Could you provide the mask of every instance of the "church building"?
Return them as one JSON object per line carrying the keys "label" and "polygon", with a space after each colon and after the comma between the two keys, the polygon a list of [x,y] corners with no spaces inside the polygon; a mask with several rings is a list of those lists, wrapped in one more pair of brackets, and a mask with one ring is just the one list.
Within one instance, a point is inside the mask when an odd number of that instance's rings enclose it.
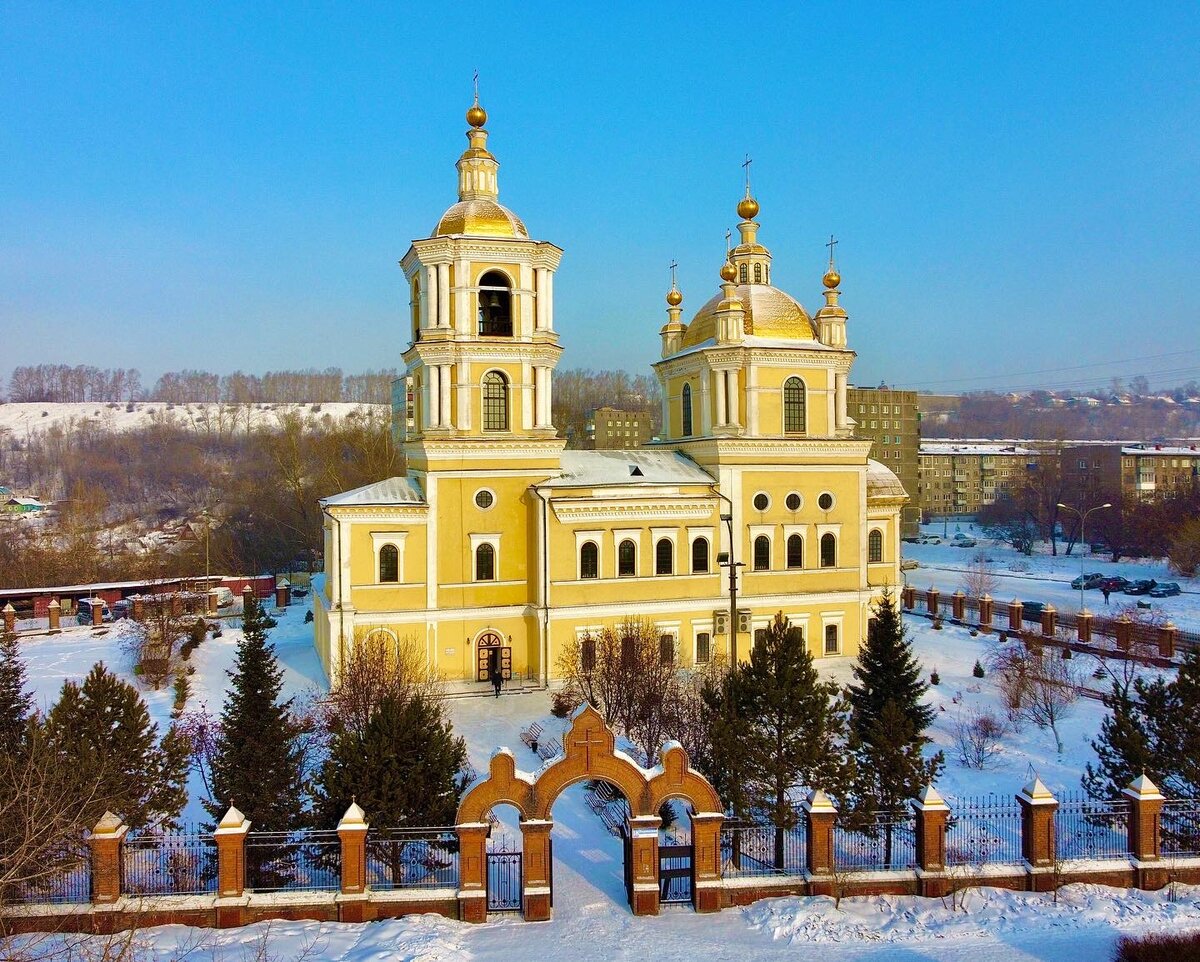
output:
{"label": "church building", "polygon": [[[868,628],[871,604],[883,586],[899,584],[899,517],[907,495],[892,471],[870,458],[871,440],[858,438],[847,409],[847,381],[853,360],[834,262],[824,277],[824,305],[813,315],[772,282],[772,254],[759,242],[758,205],[748,189],[738,204],[740,240],[720,267],[718,291],[685,324],[682,294],[672,282],[655,370],[662,389],[662,429],[659,439],[640,450],[565,450],[552,421],[552,383],[563,350],[554,323],[554,276],[564,251],[531,236],[520,218],[499,203],[498,163],[488,146],[487,115],[477,102],[467,111],[469,145],[458,160],[458,200],[441,216],[430,236],[414,241],[400,262],[411,297],[410,342],[393,404],[393,428],[406,456],[406,474],[323,499],[325,575],[313,594],[316,648],[331,679],[353,645],[374,634],[418,642],[433,669],[448,680],[487,681],[489,664],[517,677],[545,682],[557,677],[563,646],[603,627],[640,617],[654,624],[663,656],[686,668],[747,651],[779,610],[800,627],[816,659],[853,658]],[[731,618],[728,561],[737,573],[737,601]]]}

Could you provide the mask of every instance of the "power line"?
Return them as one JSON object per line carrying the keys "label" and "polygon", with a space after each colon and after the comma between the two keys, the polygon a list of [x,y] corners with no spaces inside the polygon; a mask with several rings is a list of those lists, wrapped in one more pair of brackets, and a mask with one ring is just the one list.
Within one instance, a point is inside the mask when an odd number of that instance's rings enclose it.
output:
{"label": "power line", "polygon": [[[1117,361],[1111,360],[1022,372],[1008,372],[997,374],[977,375],[904,385],[912,389],[920,389],[932,386],[1011,378],[1021,378],[1045,374],[1051,374],[1095,368],[1111,368],[1118,364],[1130,364],[1200,353],[1200,347],[1180,351],[1130,358]],[[1156,376],[1168,373],[1155,371]]]}

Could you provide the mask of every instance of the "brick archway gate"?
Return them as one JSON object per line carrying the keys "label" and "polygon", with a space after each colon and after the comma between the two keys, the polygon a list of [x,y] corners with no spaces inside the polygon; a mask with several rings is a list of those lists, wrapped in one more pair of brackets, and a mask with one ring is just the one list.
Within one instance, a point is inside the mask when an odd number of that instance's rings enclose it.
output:
{"label": "brick archway gate", "polygon": [[615,750],[615,736],[592,706],[584,704],[572,716],[571,728],[563,740],[563,752],[534,775],[517,770],[514,755],[506,748],[494,752],[487,773],[467,789],[458,809],[456,828],[460,845],[459,917],[467,921],[485,921],[487,912],[486,871],[487,814],[494,805],[506,803],[518,808],[523,841],[522,909],[525,920],[548,920],[551,914],[550,811],[558,795],[569,786],[590,779],[607,781],[622,790],[629,803],[627,871],[631,882],[631,908],[636,915],[658,914],[660,893],[658,838],[661,804],[678,797],[691,803],[692,869],[692,904],[697,911],[717,911],[720,907],[720,830],[724,817],[717,793],[703,776],[691,770],[686,752],[676,741],[663,744],[656,767],[643,770],[627,755]]}

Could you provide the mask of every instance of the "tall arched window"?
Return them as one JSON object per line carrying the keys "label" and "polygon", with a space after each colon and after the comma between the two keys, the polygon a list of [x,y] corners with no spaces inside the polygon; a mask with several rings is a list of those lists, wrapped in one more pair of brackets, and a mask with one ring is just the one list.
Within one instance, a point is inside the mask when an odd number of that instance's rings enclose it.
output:
{"label": "tall arched window", "polygon": [[662,538],[657,543],[655,552],[656,562],[656,575],[669,575],[673,574],[673,542],[667,538]]}
{"label": "tall arched window", "polygon": [[834,534],[827,532],[821,536],[820,543],[820,564],[822,568],[830,568],[836,566],[836,540]]}
{"label": "tall arched window", "polygon": [[788,569],[799,569],[803,567],[803,538],[798,534],[793,534],[788,537],[786,547],[786,561]]}
{"label": "tall arched window", "polygon": [[707,538],[699,537],[692,542],[692,573],[707,573],[709,570],[709,543]]}
{"label": "tall arched window", "polygon": [[394,583],[398,581],[398,550],[396,546],[391,544],[385,544],[379,550],[379,583]]}
{"label": "tall arched window", "polygon": [[768,537],[764,535],[760,535],[754,539],[753,550],[753,570],[757,571],[770,570],[770,541]]}
{"label": "tall arched window", "polygon": [[763,281],[763,268],[761,263],[756,263],[754,266],[754,282],[760,285]]}
{"label": "tall arched window", "polygon": [[618,548],[618,576],[630,577],[636,575],[636,546],[633,540],[622,540]]}
{"label": "tall arched window", "polygon": [[868,559],[870,563],[875,563],[882,562],[883,558],[883,541],[882,532],[876,528],[870,531],[868,539]]}
{"label": "tall arched window", "polygon": [[744,284],[748,283],[748,266],[744,263],[739,266],[739,283]]}
{"label": "tall arched window", "polygon": [[420,339],[420,303],[421,297],[419,275],[414,275],[411,284],[411,311],[412,339],[414,343]]}
{"label": "tall arched window", "polygon": [[508,408],[508,382],[504,375],[498,371],[489,371],[483,378],[482,408],[483,412],[483,430],[488,431],[507,431],[509,427]]}
{"label": "tall arched window", "polygon": [[784,386],[784,432],[790,434],[803,434],[806,430],[806,409],[805,386],[799,377],[791,377],[786,380]]}
{"label": "tall arched window", "polygon": [[488,271],[479,279],[478,308],[479,335],[484,336],[500,336],[511,337],[513,333],[511,306],[511,286],[508,278],[500,271]]}
{"label": "tall arched window", "polygon": [[690,437],[693,431],[692,408],[692,392],[690,384],[684,383],[681,394],[681,416],[682,426],[681,430],[684,437]]}
{"label": "tall arched window", "polygon": [[476,581],[495,581],[495,550],[491,544],[484,543],[477,547],[475,554]]}
{"label": "tall arched window", "polygon": [[598,548],[595,542],[587,541],[580,548],[580,579],[595,579],[599,577]]}

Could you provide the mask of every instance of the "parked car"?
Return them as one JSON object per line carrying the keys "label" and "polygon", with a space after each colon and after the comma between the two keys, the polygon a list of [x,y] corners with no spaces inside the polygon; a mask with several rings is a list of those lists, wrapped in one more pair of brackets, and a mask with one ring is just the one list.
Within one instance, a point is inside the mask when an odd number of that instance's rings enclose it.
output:
{"label": "parked car", "polygon": [[303,598],[307,596],[309,589],[301,586],[292,586],[291,591],[291,596],[294,598]]}
{"label": "parked car", "polygon": [[1178,583],[1172,582],[1166,582],[1155,585],[1148,593],[1150,597],[1159,598],[1175,596],[1181,594],[1181,589]]}
{"label": "parked car", "polygon": [[1074,579],[1071,583],[1072,588],[1078,590],[1081,588],[1086,589],[1098,588],[1105,579],[1104,574],[1097,572],[1093,573],[1088,573]]}
{"label": "parked car", "polygon": [[112,621],[112,613],[105,601],[98,598],[80,598],[77,603],[77,620],[80,625],[89,625],[93,623],[93,607],[99,607],[102,612],[102,621],[108,622]]}
{"label": "parked car", "polygon": [[222,586],[214,589],[216,596],[216,600],[218,609],[226,608],[232,606],[235,600],[232,590],[230,588]]}
{"label": "parked car", "polygon": [[1106,590],[1110,592],[1122,592],[1129,583],[1128,579],[1118,576],[1110,576],[1103,579],[1098,587],[1102,590]]}
{"label": "parked car", "polygon": [[966,548],[977,546],[977,541],[970,537],[960,533],[955,535],[954,540],[950,543],[954,546]]}
{"label": "parked car", "polygon": [[1128,584],[1123,590],[1126,595],[1147,595],[1158,583],[1152,579],[1142,579]]}
{"label": "parked car", "polygon": [[920,567],[920,563],[915,559],[906,558],[901,560],[900,565],[900,569],[903,571],[912,570]]}
{"label": "parked car", "polygon": [[132,613],[132,602],[126,598],[113,603],[112,608],[112,620],[117,621],[130,618]]}
{"label": "parked car", "polygon": [[1022,603],[1022,612],[1023,618],[1028,619],[1031,617],[1040,618],[1045,606],[1045,603],[1034,601],[1026,601]]}

